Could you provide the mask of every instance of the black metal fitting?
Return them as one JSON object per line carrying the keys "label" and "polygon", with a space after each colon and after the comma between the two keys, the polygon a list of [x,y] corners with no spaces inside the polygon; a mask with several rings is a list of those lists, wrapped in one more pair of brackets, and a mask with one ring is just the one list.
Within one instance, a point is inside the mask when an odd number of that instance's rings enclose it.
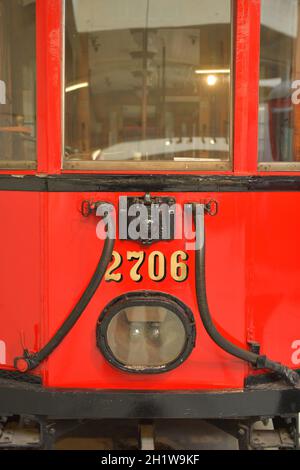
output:
{"label": "black metal fitting", "polygon": [[[127,229],[132,221],[136,217],[128,215],[131,206],[136,205],[137,211],[139,208],[145,208],[147,212],[146,219],[141,220],[140,229],[140,233],[143,232],[147,234],[147,236],[137,238],[133,240],[128,232],[128,239],[136,241],[144,245],[150,245],[155,242],[160,241],[169,241],[174,239],[175,235],[175,210],[174,205],[176,201],[174,197],[166,196],[153,196],[149,193],[147,193],[142,197],[127,197]],[[143,230],[141,230],[141,225],[143,225]],[[162,210],[163,206],[166,210]]]}
{"label": "black metal fitting", "polygon": [[254,353],[259,355],[260,353],[260,343],[259,343],[255,341],[249,341],[247,342],[250,348],[250,351]]}
{"label": "black metal fitting", "polygon": [[81,205],[81,209],[80,211],[83,216],[83,217],[87,217],[91,215],[92,213],[96,213],[99,206],[103,204],[108,204],[108,202],[102,201],[94,201],[84,200]]}
{"label": "black metal fitting", "polygon": [[218,212],[218,203],[216,200],[212,199],[211,200],[206,203],[205,202],[204,208],[205,212],[209,215],[212,216],[216,216]]}

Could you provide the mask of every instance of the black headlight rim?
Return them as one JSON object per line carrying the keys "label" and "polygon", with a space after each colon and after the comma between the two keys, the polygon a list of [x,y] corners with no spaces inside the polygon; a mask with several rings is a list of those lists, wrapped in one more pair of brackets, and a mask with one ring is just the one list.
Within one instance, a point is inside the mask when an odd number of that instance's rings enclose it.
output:
{"label": "black headlight rim", "polygon": [[[172,295],[163,292],[143,290],[144,291],[134,291],[123,294],[115,298],[104,308],[99,317],[96,330],[96,343],[98,348],[108,362],[120,371],[132,374],[148,375],[155,374],[159,374],[171,371],[180,366],[189,357],[195,346],[196,336],[195,320],[191,309],[179,299]],[[107,330],[111,321],[119,312],[125,308],[136,306],[146,306],[144,305],[159,306],[165,308],[178,316],[181,321],[185,331],[185,343],[181,353],[172,361],[164,365],[148,367],[129,366],[123,363],[116,358],[107,341]]]}

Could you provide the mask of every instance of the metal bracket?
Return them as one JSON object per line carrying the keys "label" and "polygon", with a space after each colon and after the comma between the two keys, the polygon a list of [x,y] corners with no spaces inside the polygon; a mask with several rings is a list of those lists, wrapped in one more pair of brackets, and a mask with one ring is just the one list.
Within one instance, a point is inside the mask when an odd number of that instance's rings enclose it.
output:
{"label": "metal bracket", "polygon": [[81,209],[80,211],[83,216],[83,217],[87,217],[91,215],[92,214],[97,212],[97,208],[102,204],[108,204],[104,201],[94,201],[84,200],[81,205]]}
{"label": "metal bracket", "polygon": [[[175,239],[175,209],[174,205],[176,201],[173,197],[165,196],[152,196],[148,193],[143,197],[127,197],[127,223],[128,239],[139,242],[144,245],[149,245],[155,242],[163,240],[167,241]],[[139,230],[142,235],[137,239],[132,238],[128,230],[131,222],[135,219],[136,216],[129,216],[130,209],[134,204],[137,212],[141,208],[141,216],[146,213],[146,217],[142,219],[141,217]]]}
{"label": "metal bracket", "polygon": [[0,421],[0,450],[7,450],[11,449],[20,450],[24,449],[29,450],[52,450],[58,440],[66,434],[80,427],[82,420],[53,421],[49,421],[43,416],[21,416],[18,421],[7,418],[2,418]]}
{"label": "metal bracket", "polygon": [[[285,418],[275,417],[272,421],[274,426],[265,427],[263,426],[259,428],[255,427],[257,421],[248,423],[247,422],[240,424],[238,434],[239,446],[240,450],[253,450],[276,449],[284,450],[285,449],[299,449],[299,442],[298,419],[294,417],[292,418]],[[270,420],[263,420],[263,422],[266,426]]]}
{"label": "metal bracket", "polygon": [[216,216],[218,213],[218,203],[216,200],[212,199],[211,200],[205,203],[204,205],[204,209],[207,214],[211,216]]}

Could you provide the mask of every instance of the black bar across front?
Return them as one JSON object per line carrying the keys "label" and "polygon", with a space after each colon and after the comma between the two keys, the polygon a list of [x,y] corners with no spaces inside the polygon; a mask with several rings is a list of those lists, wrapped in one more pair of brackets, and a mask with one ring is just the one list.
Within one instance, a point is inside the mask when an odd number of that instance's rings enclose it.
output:
{"label": "black bar across front", "polygon": [[168,192],[172,193],[201,192],[300,192],[300,176],[249,176],[213,175],[167,174],[65,174],[63,175],[49,175],[45,176],[33,175],[0,175],[0,191],[59,192],[124,192],[128,193],[135,192]]}
{"label": "black bar across front", "polygon": [[185,391],[129,391],[77,389],[64,389],[46,388],[41,386],[0,379],[0,416],[19,415],[36,415],[59,419],[150,419],[161,418],[194,419],[215,419],[249,417],[265,417],[294,415],[300,411],[300,389],[279,384],[273,384],[271,388],[261,386],[247,390],[226,390],[189,392]]}

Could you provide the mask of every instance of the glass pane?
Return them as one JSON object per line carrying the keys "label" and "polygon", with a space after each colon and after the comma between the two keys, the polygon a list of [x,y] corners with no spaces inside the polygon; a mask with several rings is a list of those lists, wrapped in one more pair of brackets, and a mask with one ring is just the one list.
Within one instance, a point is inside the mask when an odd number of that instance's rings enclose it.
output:
{"label": "glass pane", "polygon": [[165,365],[177,359],[184,349],[186,342],[186,335],[184,325],[178,316],[174,313],[162,307],[138,306],[123,309],[114,316],[109,325],[107,331],[107,342],[113,354],[119,362],[129,367],[157,367]]}
{"label": "glass pane", "polygon": [[0,167],[19,168],[35,167],[36,158],[36,72],[35,31],[35,0],[0,0]]}
{"label": "glass pane", "polygon": [[141,162],[145,161],[178,162],[211,162],[229,161],[230,127],[230,79],[231,47],[230,0],[66,0],[65,71],[66,90],[65,97],[65,162],[87,161],[95,168],[98,161],[120,161],[120,168],[125,161]]}
{"label": "glass pane", "polygon": [[259,162],[300,162],[300,110],[299,105],[300,91],[300,82],[296,83],[300,78],[300,0],[262,0],[261,33],[260,85],[259,122]]}

